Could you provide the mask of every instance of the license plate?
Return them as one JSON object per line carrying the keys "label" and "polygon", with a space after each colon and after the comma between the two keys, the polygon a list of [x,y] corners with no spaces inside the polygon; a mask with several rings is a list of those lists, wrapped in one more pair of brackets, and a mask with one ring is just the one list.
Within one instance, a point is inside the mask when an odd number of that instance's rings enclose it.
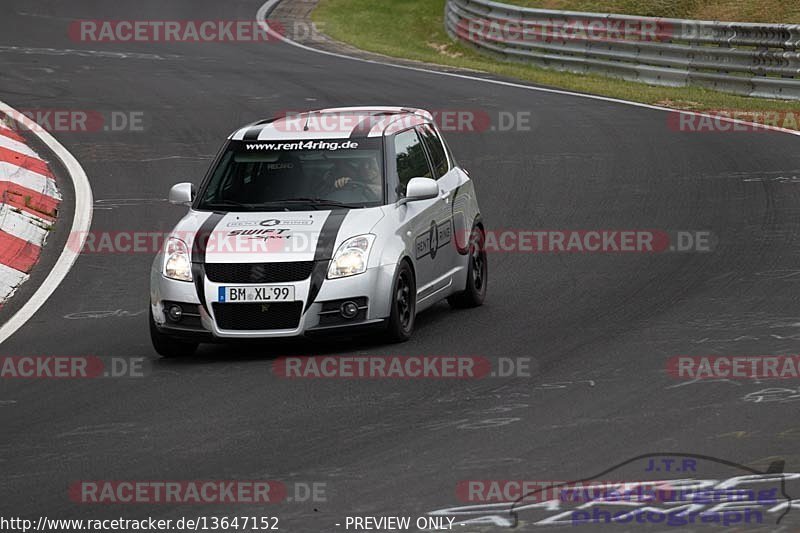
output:
{"label": "license plate", "polygon": [[223,286],[218,288],[218,302],[223,303],[235,303],[239,302],[248,303],[257,303],[277,301],[292,301],[295,299],[294,286],[272,286],[250,287],[227,287]]}

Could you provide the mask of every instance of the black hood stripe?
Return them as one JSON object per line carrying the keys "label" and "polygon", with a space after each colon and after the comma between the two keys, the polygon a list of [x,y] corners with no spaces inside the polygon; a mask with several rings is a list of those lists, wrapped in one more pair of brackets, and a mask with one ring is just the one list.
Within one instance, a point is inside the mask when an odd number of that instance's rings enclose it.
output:
{"label": "black hood stripe", "polygon": [[327,275],[328,265],[335,251],[334,248],[339,231],[349,211],[348,209],[337,209],[330,212],[322,228],[317,243],[314,259],[314,267],[312,271],[310,288],[307,302],[304,311],[305,313],[315,300]]}
{"label": "black hood stripe", "polygon": [[205,263],[208,242],[210,238],[220,221],[224,218],[225,213],[213,212],[203,223],[197,233],[194,240],[192,250],[192,263]]}
{"label": "black hood stripe", "polygon": [[193,243],[191,256],[192,264],[192,275],[195,285],[197,293],[202,305],[207,312],[209,311],[206,303],[205,296],[204,285],[205,271],[204,267],[208,242],[210,238],[220,221],[224,218],[225,214],[223,213],[214,212],[206,219],[197,233]]}

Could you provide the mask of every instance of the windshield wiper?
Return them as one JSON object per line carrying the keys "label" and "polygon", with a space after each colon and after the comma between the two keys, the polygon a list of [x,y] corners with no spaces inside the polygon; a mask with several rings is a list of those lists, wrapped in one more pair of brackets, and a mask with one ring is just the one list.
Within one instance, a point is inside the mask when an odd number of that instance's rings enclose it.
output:
{"label": "windshield wiper", "polygon": [[318,198],[304,198],[292,198],[269,203],[276,204],[286,203],[289,204],[307,204],[331,207],[352,208],[352,205],[340,202]]}
{"label": "windshield wiper", "polygon": [[291,198],[289,199],[257,203],[245,203],[229,200],[225,200],[217,202],[208,202],[202,206],[206,208],[223,207],[240,207],[249,210],[258,210],[270,207],[278,207],[290,205],[308,205],[317,210],[321,207],[330,207],[351,208],[355,206],[339,202],[317,198]]}
{"label": "windshield wiper", "polygon": [[209,202],[205,203],[202,207],[209,208],[207,207],[224,206],[229,206],[240,207],[252,210],[256,209],[259,206],[256,204],[251,204],[239,202],[231,200],[224,200],[217,202]]}

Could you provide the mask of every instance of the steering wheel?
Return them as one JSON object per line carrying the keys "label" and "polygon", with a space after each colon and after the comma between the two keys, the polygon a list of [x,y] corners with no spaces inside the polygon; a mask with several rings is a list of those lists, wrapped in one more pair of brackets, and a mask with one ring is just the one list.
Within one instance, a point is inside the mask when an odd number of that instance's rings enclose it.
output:
{"label": "steering wheel", "polygon": [[321,181],[314,191],[317,196],[325,196],[334,192],[343,190],[347,185],[355,183],[352,177],[348,184],[339,188],[335,188],[335,183],[338,178],[357,174],[356,166],[348,161],[340,161],[337,166],[325,172]]}
{"label": "steering wheel", "polygon": [[363,201],[372,202],[376,201],[380,199],[373,188],[369,185],[359,181],[352,180],[337,190],[341,191],[350,188],[355,192],[356,191],[361,195]]}

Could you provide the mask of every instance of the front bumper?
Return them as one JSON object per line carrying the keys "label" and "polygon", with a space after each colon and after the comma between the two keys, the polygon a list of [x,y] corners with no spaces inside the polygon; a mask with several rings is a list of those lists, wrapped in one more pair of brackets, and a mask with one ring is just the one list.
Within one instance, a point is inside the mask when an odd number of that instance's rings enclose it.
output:
{"label": "front bumper", "polygon": [[[165,334],[185,339],[195,339],[199,342],[210,342],[227,339],[254,339],[281,338],[324,333],[344,333],[380,325],[390,316],[391,296],[395,265],[388,265],[372,268],[361,274],[345,278],[323,281],[316,297],[310,303],[311,279],[294,282],[248,284],[211,282],[205,275],[202,283],[203,301],[194,282],[183,282],[165,278],[160,271],[160,261],[157,257],[151,272],[151,306],[156,327]],[[271,285],[294,286],[296,307],[301,309],[298,326],[288,329],[225,329],[220,327],[215,308],[219,287],[226,286],[249,287],[262,287]],[[331,320],[332,302],[364,299],[366,308],[352,319]],[[187,309],[190,320],[175,322],[170,320],[165,312],[165,307],[177,302]],[[227,303],[227,306],[254,304]],[[267,309],[263,311],[257,308],[256,312],[271,312]],[[196,312],[197,321],[193,316]]]}

